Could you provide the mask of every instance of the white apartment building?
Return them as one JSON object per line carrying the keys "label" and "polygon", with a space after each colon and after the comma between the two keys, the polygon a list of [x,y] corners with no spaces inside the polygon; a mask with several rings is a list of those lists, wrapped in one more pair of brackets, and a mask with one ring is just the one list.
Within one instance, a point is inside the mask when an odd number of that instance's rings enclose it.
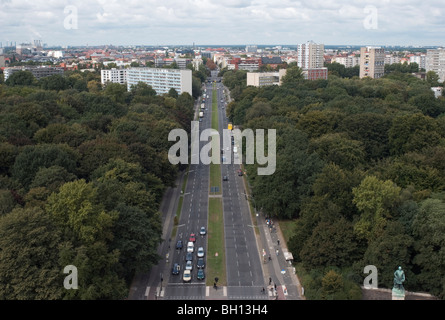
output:
{"label": "white apartment building", "polygon": [[265,72],[261,73],[255,72],[248,72],[247,75],[247,86],[254,86],[258,87],[274,85],[281,85],[281,81],[282,77],[286,74],[287,69],[281,69],[277,72]]}
{"label": "white apartment building", "polygon": [[424,54],[420,54],[422,55],[418,55],[412,56],[410,58],[410,63],[417,63],[419,65],[419,69],[426,69],[426,55]]}
{"label": "white apartment building", "polygon": [[303,44],[298,44],[297,52],[298,58],[297,63],[300,68],[305,69],[309,69],[324,68],[324,58],[323,60],[324,52],[324,44],[317,44],[312,41],[309,41]]}
{"label": "white apartment building", "polygon": [[347,68],[350,68],[360,64],[360,58],[355,56],[336,56],[332,58],[331,62],[336,62],[343,65]]}
{"label": "white apartment building", "polygon": [[426,61],[426,72],[431,71],[438,73],[440,83],[445,81],[445,50],[444,48],[441,48],[437,49],[429,49],[427,50]]}
{"label": "white apartment building", "polygon": [[173,88],[180,94],[186,92],[192,95],[192,71],[188,69],[183,70],[179,69],[151,68],[141,67],[143,68],[133,68],[127,69],[127,88],[129,92],[131,90],[131,86],[141,82],[148,84],[155,90],[158,95],[168,93],[171,88]]}
{"label": "white apartment building", "polygon": [[127,69],[119,69],[114,68],[110,69],[102,69],[101,72],[101,82],[104,86],[107,82],[115,83],[124,84],[127,82]]}
{"label": "white apartment building", "polygon": [[384,62],[385,66],[387,64],[392,65],[390,64],[400,63],[401,60],[400,57],[389,54],[387,54],[386,56],[385,54]]}

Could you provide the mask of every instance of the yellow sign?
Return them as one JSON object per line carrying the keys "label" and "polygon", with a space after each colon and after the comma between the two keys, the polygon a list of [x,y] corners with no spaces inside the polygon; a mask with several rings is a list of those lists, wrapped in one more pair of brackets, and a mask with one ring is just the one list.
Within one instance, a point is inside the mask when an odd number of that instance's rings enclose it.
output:
{"label": "yellow sign", "polygon": [[228,130],[232,130],[232,123],[229,123],[228,126]]}

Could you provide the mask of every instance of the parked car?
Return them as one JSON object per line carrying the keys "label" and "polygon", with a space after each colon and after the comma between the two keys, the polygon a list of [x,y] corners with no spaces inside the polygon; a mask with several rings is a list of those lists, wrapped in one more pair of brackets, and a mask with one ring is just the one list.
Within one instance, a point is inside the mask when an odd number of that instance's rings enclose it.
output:
{"label": "parked car", "polygon": [[197,262],[197,268],[200,269],[205,267],[205,262],[204,258],[199,258]]}
{"label": "parked car", "polygon": [[242,176],[243,174],[242,170],[240,168],[238,171],[238,176]]}
{"label": "parked car", "polygon": [[205,278],[205,274],[203,269],[199,269],[197,273],[197,276],[198,280],[204,280]]}
{"label": "parked car", "polygon": [[223,176],[223,181],[228,181],[228,176],[224,175],[226,176]]}

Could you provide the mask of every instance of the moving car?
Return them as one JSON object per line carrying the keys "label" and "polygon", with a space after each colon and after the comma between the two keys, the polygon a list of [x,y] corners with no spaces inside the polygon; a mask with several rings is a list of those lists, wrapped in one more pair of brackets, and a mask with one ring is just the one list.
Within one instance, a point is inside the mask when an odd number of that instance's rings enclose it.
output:
{"label": "moving car", "polygon": [[183,281],[186,282],[190,282],[191,280],[191,271],[189,270],[184,270],[183,275]]}
{"label": "moving car", "polygon": [[228,181],[228,176],[223,176],[223,181]]}
{"label": "moving car", "polygon": [[182,249],[183,245],[183,244],[182,240],[178,240],[176,245],[176,249]]}
{"label": "moving car", "polygon": [[172,269],[172,274],[175,275],[179,275],[180,269],[180,265],[177,263],[175,263]]}
{"label": "moving car", "polygon": [[189,252],[187,253],[194,252],[194,243],[190,241],[189,243],[188,241],[187,248],[187,252]]}
{"label": "moving car", "polygon": [[190,236],[189,241],[191,242],[195,242],[196,240],[196,236],[193,232]]}
{"label": "moving car", "polygon": [[197,252],[197,256],[200,258],[204,257],[205,253],[203,247],[199,247]]}
{"label": "moving car", "polygon": [[200,230],[200,235],[202,235],[202,236],[206,234],[206,229],[203,225]]}
{"label": "moving car", "polygon": [[186,263],[185,270],[192,270],[193,268],[192,261],[187,261]]}
{"label": "moving car", "polygon": [[190,252],[189,251],[186,255],[186,261],[192,261],[193,259],[193,254]]}

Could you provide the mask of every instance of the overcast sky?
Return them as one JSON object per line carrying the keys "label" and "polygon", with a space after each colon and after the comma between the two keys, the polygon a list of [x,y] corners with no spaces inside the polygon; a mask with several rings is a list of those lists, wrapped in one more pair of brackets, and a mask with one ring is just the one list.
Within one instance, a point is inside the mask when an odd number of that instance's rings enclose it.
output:
{"label": "overcast sky", "polygon": [[416,46],[445,45],[445,0],[302,0],[298,1],[290,0],[279,1],[267,0],[75,0],[0,0],[0,41],[4,47],[8,40],[19,43],[40,40],[49,45],[159,45],[244,45],[248,44],[293,45],[311,40],[328,45],[412,45]]}

